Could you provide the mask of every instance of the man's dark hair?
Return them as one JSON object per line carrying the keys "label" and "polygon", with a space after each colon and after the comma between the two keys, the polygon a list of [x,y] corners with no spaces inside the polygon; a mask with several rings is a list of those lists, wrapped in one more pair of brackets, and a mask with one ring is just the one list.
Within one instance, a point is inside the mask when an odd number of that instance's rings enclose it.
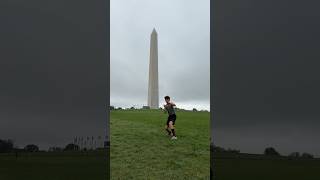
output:
{"label": "man's dark hair", "polygon": [[168,99],[170,100],[170,97],[169,96],[165,96],[164,98],[165,100]]}

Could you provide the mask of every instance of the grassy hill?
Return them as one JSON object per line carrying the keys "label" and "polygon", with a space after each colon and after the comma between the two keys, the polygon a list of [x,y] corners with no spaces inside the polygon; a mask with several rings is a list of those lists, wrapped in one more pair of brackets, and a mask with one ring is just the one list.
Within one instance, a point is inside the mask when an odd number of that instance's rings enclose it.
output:
{"label": "grassy hill", "polygon": [[291,159],[287,157],[281,156],[278,157],[274,156],[266,156],[262,155],[246,154],[214,153],[213,157],[214,167],[214,179],[219,180],[235,180],[233,179],[242,180],[281,180],[285,179],[296,180],[316,180],[320,178],[320,159]]}
{"label": "grassy hill", "polygon": [[28,180],[74,180],[103,179],[107,179],[108,175],[108,170],[107,172],[108,165],[106,156],[107,152],[105,151],[92,151],[88,152],[59,152],[55,153],[47,152],[25,153],[20,153],[17,158],[14,153],[6,154],[0,154],[0,180],[17,180],[21,179]]}
{"label": "grassy hill", "polygon": [[[177,140],[171,140],[166,134],[164,127],[166,121],[167,115],[159,110],[115,110],[111,112],[111,120],[110,124],[111,146],[110,152],[111,158],[111,179],[146,179],[150,180],[155,179],[173,179],[177,180],[182,179],[209,179],[210,158],[209,127],[209,112],[201,112],[179,111],[177,113],[176,129],[178,138]],[[0,154],[0,179],[11,180],[15,179],[36,180],[64,180],[107,179],[108,159],[106,151],[88,151],[90,152],[30,153],[20,153],[18,159],[14,153],[4,154]],[[290,159],[284,156],[274,157],[250,154],[220,153],[216,152],[211,158],[214,163],[213,169],[215,180],[280,180],[284,179],[297,180],[318,180],[320,176],[320,159]]]}
{"label": "grassy hill", "polygon": [[166,133],[164,129],[167,117],[161,110],[112,110],[111,115],[110,129],[111,145],[110,153],[111,159],[110,165],[111,167],[111,179],[173,179],[177,180],[182,179],[209,179],[210,159],[209,121],[210,117],[210,112],[201,112],[177,111],[176,129],[178,140],[171,140]]}

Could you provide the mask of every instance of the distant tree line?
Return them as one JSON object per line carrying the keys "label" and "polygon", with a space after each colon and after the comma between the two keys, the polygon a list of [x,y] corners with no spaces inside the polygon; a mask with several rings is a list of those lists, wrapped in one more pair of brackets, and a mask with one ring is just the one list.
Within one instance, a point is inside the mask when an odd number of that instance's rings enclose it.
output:
{"label": "distant tree line", "polygon": [[311,159],[315,157],[313,155],[308,153],[304,153],[300,154],[299,152],[294,152],[290,154],[289,157],[292,158],[298,158]]}
{"label": "distant tree line", "polygon": [[[215,152],[226,153],[240,153],[240,150],[234,149],[227,148],[229,149],[227,149],[211,144],[211,150],[214,154]],[[308,153],[304,153],[300,154],[299,152],[294,152],[290,154],[287,157],[291,159],[299,158],[306,159],[312,159],[315,157],[312,154]],[[263,153],[263,155],[268,156],[281,156],[281,155],[275,148],[271,147],[266,147]]]}
{"label": "distant tree line", "polygon": [[[0,153],[9,153],[28,152],[40,152],[39,146],[34,144],[28,144],[22,148],[19,148],[14,146],[14,142],[11,140],[4,140],[0,139]],[[53,152],[72,151],[76,151],[85,150],[83,151],[89,150],[86,148],[80,149],[80,146],[76,143],[68,143],[64,148],[60,147],[50,147],[48,150],[48,152]],[[96,149],[94,150],[103,149],[109,147],[110,143],[106,141],[104,141],[102,146],[100,146],[93,148],[93,146],[92,146],[91,150]]]}
{"label": "distant tree line", "polygon": [[[312,159],[315,157],[312,154],[308,153],[302,153],[301,156],[299,152],[294,152],[292,153],[291,153],[287,156],[290,158],[299,158],[308,159]],[[280,156],[280,153],[275,150],[275,148],[271,147],[269,147],[265,149],[264,154],[267,155]]]}
{"label": "distant tree line", "polygon": [[25,147],[21,149],[16,147],[14,147],[14,144],[12,140],[4,140],[0,139],[0,153],[4,153],[19,152],[38,152],[39,150],[38,146],[37,146],[33,144],[29,144],[25,146]]}
{"label": "distant tree line", "polygon": [[223,152],[236,153],[240,153],[240,150],[234,149],[229,148],[227,149],[217,146],[214,146],[213,144],[212,151],[215,152]]}
{"label": "distant tree line", "polygon": [[[109,106],[109,110],[133,110],[146,109],[150,109],[150,107],[148,106],[143,106],[140,108],[135,107],[133,106],[129,108],[125,108],[112,106]],[[181,111],[189,111],[198,112],[199,110],[198,110],[195,108],[191,109],[193,110],[188,110],[180,108],[175,108],[176,110]],[[207,110],[201,110],[199,111],[202,112],[210,112]],[[161,110],[164,108],[160,107],[158,108]]]}

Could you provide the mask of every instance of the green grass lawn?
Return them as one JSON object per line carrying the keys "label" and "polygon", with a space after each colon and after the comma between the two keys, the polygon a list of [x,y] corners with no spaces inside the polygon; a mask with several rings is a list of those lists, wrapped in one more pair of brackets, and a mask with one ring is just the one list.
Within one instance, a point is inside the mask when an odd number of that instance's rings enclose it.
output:
{"label": "green grass lawn", "polygon": [[286,180],[284,179],[293,180],[320,180],[320,160],[295,160],[273,159],[261,159],[257,160],[251,159],[241,159],[233,158],[227,159],[223,158],[223,159],[218,158],[214,160],[214,174],[215,180]]}
{"label": "green grass lawn", "polygon": [[0,179],[3,180],[86,180],[93,179],[91,180],[107,179],[107,164],[106,151],[100,152],[92,152],[87,155],[83,153],[76,152],[68,153],[70,152],[54,153],[36,153],[22,154],[17,158],[13,155],[0,155]]}
{"label": "green grass lawn", "polygon": [[176,180],[183,179],[209,179],[210,171],[210,141],[209,126],[210,112],[201,112],[177,111],[176,129],[178,140],[170,140],[164,128],[168,115],[159,110],[113,110],[111,114],[110,130],[111,146],[110,152],[111,160],[110,164],[111,168],[111,179],[172,179]]}
{"label": "green grass lawn", "polygon": [[[157,179],[170,179],[177,180],[182,179],[191,180],[200,179],[202,180],[209,179],[210,168],[209,117],[209,112],[200,112],[178,111],[177,115],[176,128],[178,139],[173,141],[168,137],[164,129],[166,121],[167,115],[158,110],[117,110],[111,112],[110,132],[111,138],[111,147],[110,151],[111,159],[105,155],[109,153],[105,151],[92,151],[87,154],[83,152],[40,153],[21,153],[17,159],[14,154],[0,154],[0,180],[92,180],[108,179],[108,160],[110,159],[111,167],[111,179],[120,180],[134,179],[141,180],[146,179],[150,180]],[[259,155],[248,158],[250,156],[243,154],[237,155],[223,154],[215,153],[213,157],[214,164],[213,169],[215,180],[281,180],[285,179],[296,180],[320,180],[320,159],[308,160],[302,159],[290,160],[283,157],[279,158],[270,158]]]}

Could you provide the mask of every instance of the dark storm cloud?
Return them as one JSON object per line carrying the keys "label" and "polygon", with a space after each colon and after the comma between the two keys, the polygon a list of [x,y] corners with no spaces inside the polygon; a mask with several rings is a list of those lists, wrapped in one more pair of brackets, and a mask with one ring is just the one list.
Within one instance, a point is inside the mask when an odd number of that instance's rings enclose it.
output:
{"label": "dark storm cloud", "polygon": [[[261,147],[274,145],[286,153],[298,149],[320,154],[320,146],[313,143],[319,138],[319,133],[312,134],[319,126],[320,113],[319,108],[320,93],[319,49],[320,31],[318,3],[291,1],[230,1],[216,2],[214,12],[214,68],[213,72],[214,82],[214,105],[216,109],[213,134],[215,135],[215,141],[224,144],[233,144],[237,147],[252,152],[262,152]],[[290,129],[296,129],[299,135],[290,134]],[[266,133],[258,133],[265,129],[275,129]],[[249,132],[253,132],[250,136],[242,135]],[[285,126],[285,128],[278,128],[278,126]],[[253,140],[249,142],[248,138]]]}
{"label": "dark storm cloud", "polygon": [[195,107],[205,109],[209,109],[209,90],[210,85],[209,78],[210,73],[209,62],[210,48],[209,39],[210,35],[209,20],[209,5],[210,1],[206,0],[199,1],[189,0],[173,0],[157,1],[141,0],[137,1],[131,0],[115,0],[111,2],[111,67],[111,104],[118,106],[129,107],[133,105],[141,106],[146,105],[147,99],[148,75],[150,35],[153,29],[156,28],[158,35],[159,73],[159,95],[161,104],[165,95],[170,95],[179,107],[190,108]]}
{"label": "dark storm cloud", "polygon": [[87,3],[83,1],[2,1],[0,6],[1,38],[0,47],[1,51],[0,72],[0,138],[13,138],[18,144],[35,143],[45,148],[51,145],[62,145],[73,140],[74,136],[104,135],[106,123],[105,105],[107,101],[107,56],[106,52],[107,46],[107,19],[105,7],[101,6],[102,3],[93,2]]}

